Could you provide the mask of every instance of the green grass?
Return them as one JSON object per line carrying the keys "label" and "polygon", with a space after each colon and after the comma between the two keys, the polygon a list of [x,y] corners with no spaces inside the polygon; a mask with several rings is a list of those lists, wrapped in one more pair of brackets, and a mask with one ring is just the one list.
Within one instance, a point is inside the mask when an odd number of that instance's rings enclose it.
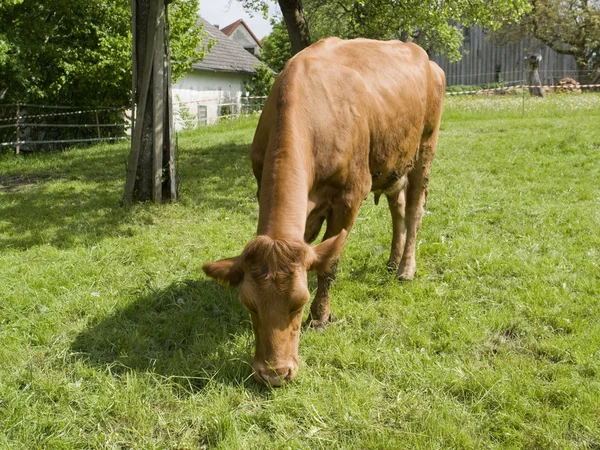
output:
{"label": "green grass", "polygon": [[527,100],[524,118],[519,98],[448,99],[430,187],[428,209],[419,238],[417,280],[400,284],[385,269],[392,234],[388,208],[367,199],[346,247],[331,300],[339,321],[322,333],[304,331],[300,344],[301,368],[297,381],[278,390],[259,386],[250,378],[253,341],[250,319],[234,292],[207,280],[200,268],[203,262],[238,254],[256,230],[257,207],[248,154],[256,120],[228,123],[180,136],[181,202],[173,205],[120,207],[128,147],[124,144],[21,157],[0,157],[0,448],[263,449],[267,448],[430,449],[436,448],[599,449],[600,441],[600,95],[560,96]]}

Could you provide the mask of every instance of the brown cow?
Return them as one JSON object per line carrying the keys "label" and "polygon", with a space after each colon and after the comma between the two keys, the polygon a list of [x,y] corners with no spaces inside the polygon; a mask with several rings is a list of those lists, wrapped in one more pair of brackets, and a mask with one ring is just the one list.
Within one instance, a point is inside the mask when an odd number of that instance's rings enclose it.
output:
{"label": "brown cow", "polygon": [[[392,217],[393,235],[388,267],[397,271],[397,279],[408,280],[415,276],[415,245],[427,195],[427,183],[437,142],[445,87],[445,74],[418,45],[396,41],[384,42],[362,39],[346,41],[330,37],[302,51],[289,61],[277,79],[267,100],[257,128],[251,150],[252,166],[258,183],[259,217],[257,235],[239,256],[204,265],[203,270],[211,277],[233,286],[241,285],[240,299],[250,312],[256,341],[256,351],[253,363],[255,379],[276,386],[295,377],[298,369],[298,342],[304,307],[310,299],[306,271],[314,270],[318,277],[318,289],[310,310],[310,319],[315,327],[324,327],[331,319],[329,292],[337,261],[364,199],[373,190],[377,204],[380,194],[386,194]],[[324,220],[327,224],[324,241],[314,247],[309,245],[318,235]]]}

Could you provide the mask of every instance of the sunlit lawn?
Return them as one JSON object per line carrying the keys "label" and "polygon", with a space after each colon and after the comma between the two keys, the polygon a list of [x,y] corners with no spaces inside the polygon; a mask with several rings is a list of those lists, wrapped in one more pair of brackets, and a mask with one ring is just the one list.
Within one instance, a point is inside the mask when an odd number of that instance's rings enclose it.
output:
{"label": "sunlit lawn", "polygon": [[120,207],[128,147],[124,144],[21,157],[0,156],[0,448],[263,449],[267,448],[430,449],[435,448],[600,449],[600,94],[527,98],[523,117],[521,98],[448,98],[431,184],[427,212],[419,238],[417,280],[400,284],[385,269],[392,232],[387,207],[367,199],[346,247],[331,298],[338,321],[323,333],[307,330],[300,340],[301,369],[297,381],[279,390],[259,386],[250,378],[253,341],[250,320],[234,292],[207,280],[200,269],[203,262],[237,254],[254,234],[257,216],[256,189],[247,155],[257,119],[248,119],[180,135],[181,202],[173,205]]}

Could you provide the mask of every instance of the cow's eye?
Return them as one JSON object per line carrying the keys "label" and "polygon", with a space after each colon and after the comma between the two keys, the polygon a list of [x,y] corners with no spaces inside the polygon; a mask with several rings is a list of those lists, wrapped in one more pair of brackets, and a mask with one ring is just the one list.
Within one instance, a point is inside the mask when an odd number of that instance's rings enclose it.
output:
{"label": "cow's eye", "polygon": [[299,308],[294,309],[296,310],[291,310],[289,314],[291,315],[289,316],[294,316],[302,311],[303,307],[303,306]]}

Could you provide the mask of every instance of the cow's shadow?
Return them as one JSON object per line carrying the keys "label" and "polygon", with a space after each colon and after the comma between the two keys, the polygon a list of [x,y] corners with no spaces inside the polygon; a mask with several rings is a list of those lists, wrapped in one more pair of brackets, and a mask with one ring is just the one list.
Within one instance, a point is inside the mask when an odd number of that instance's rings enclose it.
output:
{"label": "cow's shadow", "polygon": [[76,358],[87,364],[103,368],[118,376],[129,371],[152,373],[168,378],[189,392],[201,389],[211,382],[235,385],[244,384],[253,389],[260,389],[259,385],[251,380],[252,370],[250,363],[254,341],[249,315],[238,300],[236,292],[207,280],[192,281],[188,280],[138,298],[128,306],[92,324],[74,339],[71,348]]}

